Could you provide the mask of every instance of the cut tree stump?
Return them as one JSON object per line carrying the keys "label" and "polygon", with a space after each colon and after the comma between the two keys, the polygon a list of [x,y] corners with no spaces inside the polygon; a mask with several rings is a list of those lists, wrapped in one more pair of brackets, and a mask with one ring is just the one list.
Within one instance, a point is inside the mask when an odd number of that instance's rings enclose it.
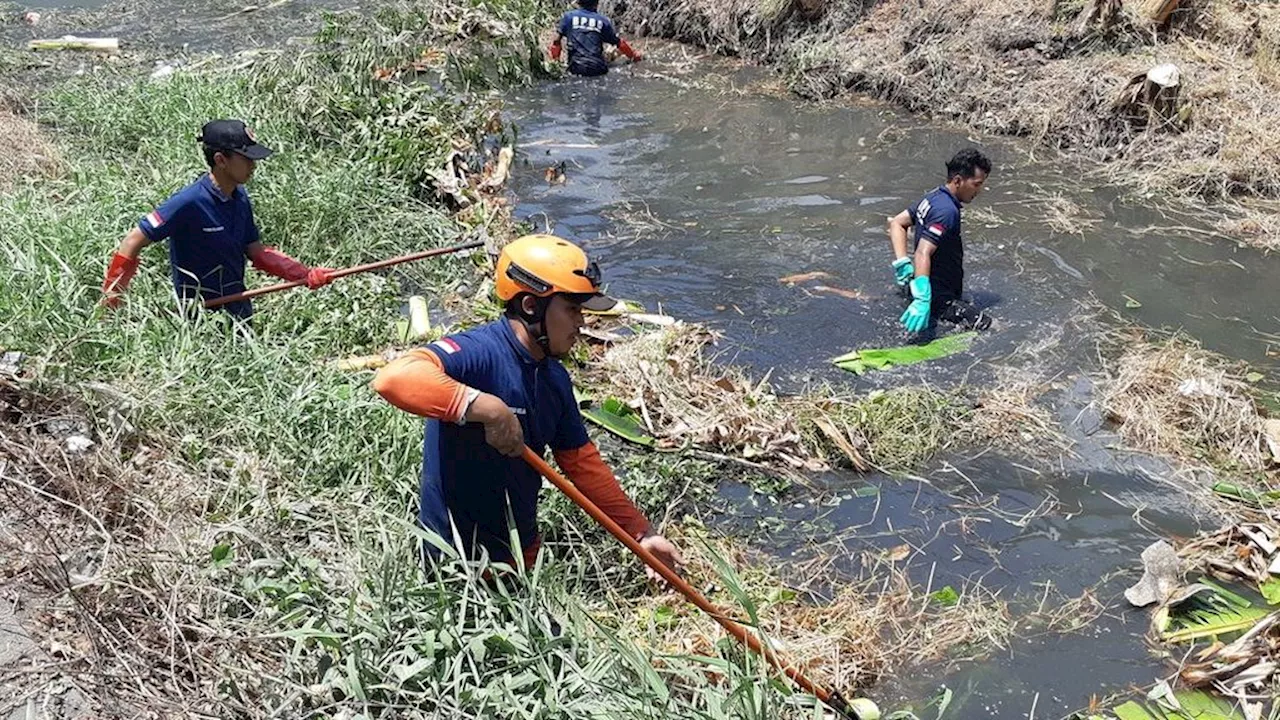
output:
{"label": "cut tree stump", "polygon": [[1115,106],[1133,123],[1149,129],[1178,130],[1182,124],[1180,101],[1180,69],[1174,64],[1162,64],[1131,79],[1115,102]]}

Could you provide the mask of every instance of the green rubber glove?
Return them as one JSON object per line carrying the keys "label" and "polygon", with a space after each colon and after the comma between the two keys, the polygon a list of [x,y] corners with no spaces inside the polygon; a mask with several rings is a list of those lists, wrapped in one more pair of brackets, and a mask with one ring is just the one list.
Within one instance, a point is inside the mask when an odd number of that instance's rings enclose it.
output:
{"label": "green rubber glove", "polygon": [[928,325],[931,308],[931,285],[929,276],[920,276],[911,281],[910,290],[913,297],[913,301],[901,317],[900,321],[909,333],[917,333],[925,329]]}
{"label": "green rubber glove", "polygon": [[914,275],[914,270],[912,260],[909,256],[905,256],[894,261],[892,265],[895,274],[896,284],[900,287],[906,286],[912,279]]}

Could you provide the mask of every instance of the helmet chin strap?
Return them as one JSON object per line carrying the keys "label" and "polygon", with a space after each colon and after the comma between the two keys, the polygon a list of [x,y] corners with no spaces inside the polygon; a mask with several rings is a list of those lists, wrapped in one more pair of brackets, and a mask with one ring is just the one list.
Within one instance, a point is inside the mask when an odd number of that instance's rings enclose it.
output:
{"label": "helmet chin strap", "polygon": [[551,357],[559,357],[550,350],[549,338],[546,333],[546,312],[554,296],[535,297],[535,310],[531,313],[526,313],[521,306],[518,318],[546,356]]}

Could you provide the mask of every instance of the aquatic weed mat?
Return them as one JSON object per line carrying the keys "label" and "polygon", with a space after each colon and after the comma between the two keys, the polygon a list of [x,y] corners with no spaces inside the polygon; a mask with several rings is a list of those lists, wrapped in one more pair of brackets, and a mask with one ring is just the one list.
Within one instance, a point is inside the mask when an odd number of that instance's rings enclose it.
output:
{"label": "aquatic weed mat", "polygon": [[1102,340],[1103,367],[1097,403],[1128,445],[1136,449],[1210,466],[1231,473],[1255,474],[1265,471],[1273,462],[1264,433],[1265,419],[1246,365],[1202,349],[1194,340],[1182,335],[1163,335],[1132,328],[1114,331]]}
{"label": "aquatic weed mat", "polygon": [[[773,559],[688,519],[668,527],[668,536],[681,545],[686,561],[685,576],[713,602],[750,627],[752,632],[821,684],[850,689],[874,687],[886,676],[941,659],[956,663],[979,658],[1005,647],[1015,627],[1004,601],[977,585],[940,594],[911,582],[901,561],[873,561],[864,578],[830,577],[821,568],[831,560],[818,557],[801,565],[781,566]],[[717,623],[672,592],[636,597],[618,597],[616,601],[630,610],[619,618],[618,632],[634,638],[654,652],[658,668],[686,657],[714,657],[743,652]],[[710,664],[705,671],[716,682],[724,682],[723,673]]]}
{"label": "aquatic weed mat", "polygon": [[716,334],[697,324],[677,322],[667,327],[647,330],[594,347],[580,379],[600,399],[614,398],[626,406],[640,427],[657,440],[657,446],[666,449],[694,448],[713,452],[724,458],[792,474],[819,471],[838,463],[850,463],[861,471],[875,466],[897,470],[915,466],[944,446],[944,419],[963,415],[959,402],[951,395],[925,387],[903,387],[862,396],[819,385],[797,395],[779,396],[771,386],[768,374],[757,380],[715,348]]}
{"label": "aquatic weed mat", "polygon": [[[813,385],[792,396],[776,394],[767,374],[758,380],[731,362],[729,351],[716,348],[716,334],[696,324],[675,321],[668,327],[640,328],[626,336],[608,330],[596,333],[605,339],[590,346],[578,381],[596,405],[612,409],[612,418],[628,437],[643,437],[642,444],[664,450],[689,449],[713,453],[716,458],[785,474],[794,481],[804,473],[845,466],[861,471],[903,472],[920,466],[941,451],[959,449],[967,443],[980,449],[994,446],[1026,453],[1069,452],[1070,445],[1040,401],[1047,387],[1015,372],[1003,373],[1001,382],[991,389],[968,388],[946,391],[923,385],[908,385],[862,393],[826,384]],[[619,321],[597,322],[597,327],[606,328]]]}

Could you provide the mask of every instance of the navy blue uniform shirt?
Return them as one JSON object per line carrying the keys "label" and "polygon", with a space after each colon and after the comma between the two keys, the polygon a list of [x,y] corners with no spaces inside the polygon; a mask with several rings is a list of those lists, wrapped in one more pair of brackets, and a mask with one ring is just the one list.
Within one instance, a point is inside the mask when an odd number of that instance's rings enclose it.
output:
{"label": "navy blue uniform shirt", "polygon": [[917,205],[907,210],[915,228],[915,240],[918,248],[919,242],[924,241],[934,244],[936,248],[932,256],[930,274],[934,309],[961,297],[963,289],[964,272],[963,265],[963,247],[961,235],[961,204],[944,186],[940,186],[926,195]]}
{"label": "navy blue uniform shirt", "polygon": [[603,51],[603,44],[619,45],[620,41],[610,20],[600,13],[579,8],[566,13],[560,20],[558,31],[565,39],[568,56],[568,70],[576,75],[595,76],[606,74],[608,70],[608,64]]}
{"label": "navy blue uniform shirt", "polygon": [[[157,209],[139,220],[138,227],[151,242],[168,241],[173,286],[179,298],[207,300],[245,291],[244,282],[247,246],[259,240],[259,231],[254,221],[251,203],[243,187],[237,187],[230,197],[223,195],[207,173],[194,182],[178,191]],[[252,306],[248,300],[222,306],[236,317],[247,318],[252,314]]]}
{"label": "navy blue uniform shirt", "polygon": [[[522,548],[529,548],[537,538],[536,511],[542,479],[522,458],[503,456],[487,443],[482,423],[459,424],[430,419],[425,422],[419,522],[452,542],[449,512],[468,550],[482,545],[494,561],[512,562],[507,519],[508,500]],[[503,318],[467,332],[444,338],[428,346],[441,360],[445,373],[456,381],[499,398],[519,417],[526,445],[541,455],[548,446],[554,451],[578,449],[589,442],[567,370],[552,357],[537,362],[519,340],[507,319]]]}

